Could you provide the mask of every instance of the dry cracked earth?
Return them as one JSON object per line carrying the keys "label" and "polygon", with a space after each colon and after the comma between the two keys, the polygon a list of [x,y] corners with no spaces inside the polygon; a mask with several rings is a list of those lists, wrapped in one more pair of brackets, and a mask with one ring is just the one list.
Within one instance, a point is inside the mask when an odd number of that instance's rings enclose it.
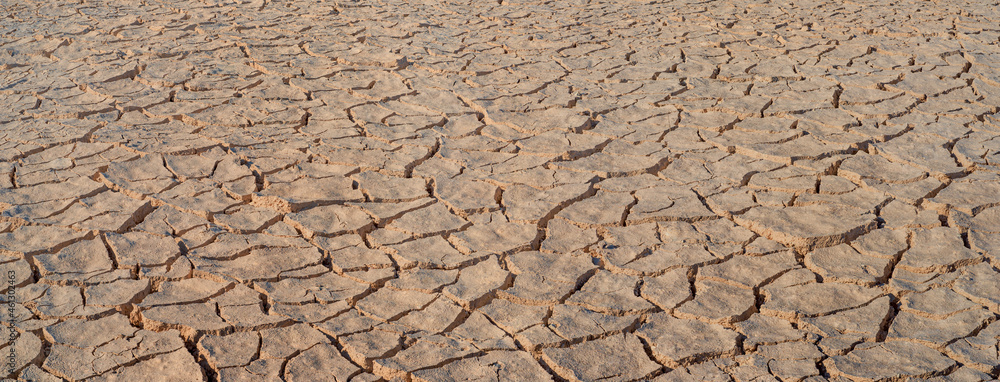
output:
{"label": "dry cracked earth", "polygon": [[5,294],[17,298],[2,310],[4,374],[21,381],[710,381],[974,381],[995,379],[1000,365],[1000,4],[977,1],[688,0],[488,1],[47,1],[25,0],[0,3],[0,270]]}

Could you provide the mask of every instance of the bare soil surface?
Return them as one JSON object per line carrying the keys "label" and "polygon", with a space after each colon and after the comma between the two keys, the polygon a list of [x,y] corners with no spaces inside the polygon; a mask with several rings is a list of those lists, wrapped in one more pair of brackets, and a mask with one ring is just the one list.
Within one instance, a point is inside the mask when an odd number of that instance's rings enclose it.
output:
{"label": "bare soil surface", "polygon": [[1000,375],[1000,6],[995,0],[551,1],[102,1],[23,1],[0,2],[0,273],[17,301],[1,312],[3,373],[20,381],[457,381],[980,381]]}

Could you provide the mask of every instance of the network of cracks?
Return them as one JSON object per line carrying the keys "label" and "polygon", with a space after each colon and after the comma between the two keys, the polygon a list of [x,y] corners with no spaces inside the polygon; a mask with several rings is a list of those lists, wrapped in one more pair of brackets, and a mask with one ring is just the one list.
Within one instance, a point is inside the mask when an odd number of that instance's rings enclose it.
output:
{"label": "network of cracks", "polygon": [[451,1],[25,1],[0,4],[0,270],[14,307],[0,312],[5,332],[0,349],[9,377],[28,381],[639,381],[977,381],[997,378],[1000,365],[1000,5],[974,1],[691,0]]}

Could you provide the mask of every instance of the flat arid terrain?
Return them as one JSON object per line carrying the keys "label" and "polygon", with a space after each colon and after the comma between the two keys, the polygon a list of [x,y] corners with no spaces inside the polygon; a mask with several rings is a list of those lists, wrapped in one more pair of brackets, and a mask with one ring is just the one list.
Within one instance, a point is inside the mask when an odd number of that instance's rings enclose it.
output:
{"label": "flat arid terrain", "polygon": [[2,374],[19,381],[395,381],[892,381],[981,381],[1000,377],[1000,5],[994,0],[682,0],[456,1],[200,0],[1,0],[0,10],[0,315]]}

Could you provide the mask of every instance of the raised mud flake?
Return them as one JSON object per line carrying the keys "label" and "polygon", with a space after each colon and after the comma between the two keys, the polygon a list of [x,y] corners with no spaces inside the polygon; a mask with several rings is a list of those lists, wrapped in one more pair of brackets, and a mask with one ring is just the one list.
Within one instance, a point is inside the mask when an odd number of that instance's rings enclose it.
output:
{"label": "raised mud flake", "polygon": [[707,208],[701,201],[696,193],[690,190],[674,186],[663,186],[643,189],[635,192],[636,204],[629,209],[626,224],[636,224],[655,221],[686,221],[691,222],[717,218],[717,215]]}
{"label": "raised mud flake", "polygon": [[431,236],[388,246],[390,250],[394,251],[393,258],[403,267],[408,268],[414,266],[437,268],[453,268],[469,262],[476,258],[469,256],[463,254],[452,246],[447,240],[440,236]]}
{"label": "raised mud flake", "polygon": [[548,319],[548,328],[561,337],[571,341],[575,341],[584,338],[591,338],[626,331],[640,318],[636,315],[616,316],[596,312],[586,308],[569,305],[558,305],[553,307],[551,315]]}
{"label": "raised mud flake", "polygon": [[267,226],[277,222],[280,215],[274,210],[248,205],[242,205],[228,209],[222,214],[218,214],[213,217],[215,223],[240,232],[258,232]]}
{"label": "raised mud flake", "polygon": [[930,210],[923,210],[897,200],[889,203],[880,210],[880,218],[886,222],[885,228],[896,229],[909,227],[916,228],[931,228],[941,224],[937,212]]}
{"label": "raised mud flake", "polygon": [[591,257],[581,254],[558,254],[526,251],[512,255],[508,260],[510,269],[515,275],[513,286],[507,289],[498,291],[499,294],[516,302],[530,303],[534,305],[545,303],[558,303],[575,289],[595,267]]}
{"label": "raised mud flake", "polygon": [[736,222],[763,236],[786,245],[802,249],[820,248],[843,243],[876,228],[876,218],[873,214],[850,207],[835,205],[808,205],[810,206],[781,208],[773,207],[758,207],[750,209],[747,213],[733,217]]}
{"label": "raised mud flake", "polygon": [[905,76],[902,81],[887,86],[887,88],[912,94],[918,97],[926,97],[935,96],[953,89],[964,87],[968,84],[960,79],[943,77],[932,73],[919,72],[917,73],[910,73]]}
{"label": "raised mud flake", "polygon": [[980,307],[978,305],[963,297],[950,288],[942,287],[938,287],[924,292],[911,294],[906,296],[901,301],[900,308],[903,310],[916,312],[921,315],[929,316],[937,318],[943,318],[956,313]]}
{"label": "raised mud flake", "polygon": [[150,284],[149,280],[138,280],[120,279],[109,283],[101,284],[87,287],[84,292],[84,297],[88,305],[108,307],[120,307],[127,304],[136,303],[150,291]]}
{"label": "raised mud flake", "polygon": [[349,310],[351,306],[345,301],[342,300],[331,303],[323,303],[315,302],[300,304],[289,304],[275,303],[271,305],[268,313],[277,317],[286,317],[297,322],[312,323],[319,323],[332,318]]}
{"label": "raised mud flake", "polygon": [[281,367],[285,364],[285,360],[271,359],[258,359],[245,366],[239,367],[224,368],[219,371],[219,381],[230,381],[253,380],[257,381],[281,379]]}
{"label": "raised mud flake", "polygon": [[204,374],[189,352],[185,349],[179,349],[172,352],[146,360],[140,362],[134,365],[123,367],[97,377],[92,380],[104,382],[130,381],[139,379],[160,382],[166,382],[176,380],[184,380],[195,381],[204,378]]}
{"label": "raised mud flake", "polygon": [[458,230],[468,225],[467,221],[451,213],[443,203],[436,203],[426,207],[406,213],[401,217],[389,223],[386,227],[390,229],[411,234],[417,237],[424,237]]}
{"label": "raised mud flake", "polygon": [[942,372],[956,363],[944,355],[926,346],[904,341],[888,341],[890,342],[861,344],[848,354],[829,358],[824,364],[833,376],[840,376],[854,380],[871,381],[904,377],[927,377],[935,373]]}
{"label": "raised mud flake", "polygon": [[397,323],[432,333],[438,333],[442,332],[452,325],[464,312],[461,306],[446,298],[442,297],[437,297],[432,303],[418,311],[413,311],[396,321]]}
{"label": "raised mud flake", "polygon": [[481,312],[475,311],[470,314],[463,323],[447,333],[448,337],[471,344],[475,348],[487,350],[516,350],[517,348],[513,338],[497,326]]}
{"label": "raised mud flake", "polygon": [[572,109],[556,108],[540,111],[527,113],[502,111],[489,114],[495,123],[506,124],[521,129],[542,132],[550,130],[559,130],[574,131],[589,124],[587,116],[576,114]]}
{"label": "raised mud flake", "polygon": [[1000,147],[995,139],[995,135],[984,131],[978,131],[971,133],[968,137],[958,140],[955,145],[953,152],[961,165],[965,167],[970,167],[977,166],[986,169],[991,169],[996,170],[999,163],[994,159]]}
{"label": "raised mud flake", "polygon": [[668,151],[665,147],[662,153],[652,156],[615,155],[603,152],[599,152],[586,157],[570,161],[552,162],[554,167],[573,171],[589,173],[605,178],[629,176],[633,176],[648,172],[654,169],[666,160],[661,158],[666,156]]}
{"label": "raised mud flake", "polygon": [[692,380],[711,381],[715,382],[730,381],[731,377],[722,370],[732,362],[722,361],[707,361],[691,365],[685,368],[678,368],[663,374],[652,380],[656,382],[679,382]]}
{"label": "raised mud flake", "polygon": [[888,330],[887,339],[916,340],[935,347],[946,344],[956,339],[970,335],[976,330],[989,318],[994,315],[984,308],[977,308],[954,313],[946,317],[927,317],[915,312],[904,311],[897,314]]}
{"label": "raised mud flake", "polygon": [[189,257],[220,260],[229,260],[247,255],[251,249],[278,248],[296,248],[307,249],[312,247],[308,242],[298,236],[290,226],[283,224],[284,229],[291,230],[291,234],[281,235],[275,230],[271,230],[265,234],[243,234],[221,233],[214,237],[213,241],[205,245],[192,249],[189,253]]}
{"label": "raised mud flake", "polygon": [[232,327],[217,314],[217,304],[213,302],[205,302],[180,305],[171,305],[157,306],[142,310],[141,315],[144,327],[156,329],[178,329],[185,338],[192,338],[197,333],[219,333]]}
{"label": "raised mud flake", "polygon": [[752,289],[713,280],[699,280],[694,283],[696,293],[693,299],[680,305],[675,311],[676,316],[684,318],[706,320],[716,323],[727,323],[740,320],[752,313],[756,299],[755,295]]}
{"label": "raised mud flake", "polygon": [[43,349],[43,344],[46,344],[39,337],[32,333],[21,329],[16,329],[12,334],[17,337],[12,338],[8,335],[0,345],[0,350],[4,351],[8,356],[7,360],[9,367],[15,370],[21,370],[33,364],[42,357]]}
{"label": "raised mud flake", "polygon": [[970,225],[972,227],[968,233],[970,245],[974,250],[985,254],[995,261],[1000,260],[1000,232],[1000,208],[995,207],[983,211],[973,218]]}
{"label": "raised mud flake", "polygon": [[965,247],[958,228],[947,227],[937,227],[929,230],[919,229],[914,231],[911,248],[904,252],[899,262],[898,267],[909,271],[921,273],[936,272],[943,272],[953,267],[971,264],[980,258],[979,254]]}
{"label": "raised mud flake", "polygon": [[434,184],[435,186],[435,195],[442,199],[446,204],[458,210],[466,212],[482,211],[493,208],[497,206],[496,196],[498,188],[494,185],[484,182],[460,179],[436,179]]}
{"label": "raised mud flake", "polygon": [[372,224],[371,218],[360,209],[337,205],[329,205],[316,207],[285,215],[285,221],[290,225],[303,233],[305,237],[310,238],[317,235],[324,236],[332,236],[350,233],[356,233]]}
{"label": "raised mud flake", "polygon": [[204,358],[213,369],[220,369],[228,367],[241,366],[249,364],[257,354],[260,346],[260,338],[259,334],[251,332],[239,332],[224,336],[206,335],[200,339],[197,346],[200,356]]}
{"label": "raised mud flake", "polygon": [[955,280],[953,287],[955,291],[976,303],[986,307],[995,313],[1000,311],[1000,295],[994,292],[1000,288],[1000,273],[996,269],[985,263],[982,263],[963,268],[958,276]]}
{"label": "raised mud flake", "polygon": [[[544,169],[543,165],[548,162],[548,158],[532,156],[520,156],[516,154],[499,152],[465,151],[446,148],[440,151],[439,155],[447,160],[459,163],[467,169],[462,172],[480,178],[493,178],[498,181],[507,182],[529,175],[532,171]],[[551,170],[545,174],[551,177]]]}
{"label": "raised mud flake", "polygon": [[528,327],[542,323],[544,319],[549,313],[549,307],[520,305],[504,299],[493,299],[489,304],[482,307],[477,311],[481,312],[500,328],[508,332],[513,333],[521,332]]}
{"label": "raised mud flake", "polygon": [[599,380],[616,381],[625,381],[643,378],[660,369],[659,365],[650,360],[643,349],[643,345],[635,335],[629,334],[622,334],[585,342],[566,348],[548,348],[543,351],[543,356],[561,377],[574,381],[595,381]]}
{"label": "raised mud flake", "polygon": [[668,243],[653,249],[649,249],[639,246],[627,246],[599,249],[598,253],[602,255],[606,261],[630,274],[655,274],[663,271],[710,262],[718,259],[712,253],[705,249],[705,245],[697,244],[684,244]]}
{"label": "raised mud flake", "polygon": [[901,95],[901,91],[887,91],[878,89],[849,86],[842,91],[840,98],[840,102],[844,104],[851,105],[871,104],[897,97]]}
{"label": "raised mud flake", "polygon": [[744,340],[744,347],[751,348],[761,345],[781,343],[788,341],[800,339],[805,336],[805,332],[792,327],[791,323],[782,319],[755,313],[745,320],[735,324],[736,328],[746,337]]}
{"label": "raised mud flake", "polygon": [[610,226],[621,225],[626,213],[626,209],[634,200],[631,195],[624,193],[614,193],[601,190],[596,195],[574,203],[559,212],[556,216],[567,220],[582,226]]}
{"label": "raised mud flake", "polygon": [[221,232],[221,229],[211,224],[206,217],[181,211],[176,208],[168,206],[161,206],[149,213],[140,224],[136,225],[132,230],[163,236],[181,236],[190,241],[197,241],[197,243],[192,242],[193,246],[204,244],[207,240]]}
{"label": "raised mud flake", "polygon": [[901,116],[906,114],[907,111],[916,105],[919,99],[911,95],[906,94],[871,103],[860,103],[856,104],[846,103],[840,107],[842,109],[854,116],[860,119],[870,118],[881,119]]}
{"label": "raised mud flake", "polygon": [[114,308],[85,305],[80,287],[67,285],[53,285],[41,283],[34,283],[18,290],[18,299],[24,301],[26,307],[31,309],[23,313],[33,313],[43,319],[58,318],[94,318],[102,316],[114,311]]}
{"label": "raised mud flake", "polygon": [[689,159],[683,156],[682,157],[672,161],[660,174],[666,178],[681,184],[689,184],[709,180],[712,176],[711,172],[707,169],[702,161],[695,159]]}
{"label": "raised mud flake", "polygon": [[419,178],[400,178],[392,177],[378,173],[365,171],[352,177],[360,184],[360,188],[366,195],[370,201],[379,202],[393,202],[414,200],[427,196],[427,186],[424,180]]}
{"label": "raised mud flake", "polygon": [[820,372],[817,367],[816,362],[826,357],[816,345],[809,342],[801,341],[793,341],[770,345],[765,345],[758,348],[757,354],[761,355],[764,359],[769,359],[768,365],[772,373],[781,378],[802,378],[810,376],[818,376]]}
{"label": "raised mud flake", "polygon": [[480,381],[498,382],[511,380],[524,381],[549,381],[553,380],[546,372],[528,353],[521,351],[494,351],[478,357],[464,359],[451,363],[439,368],[418,371],[412,374],[415,382],[470,379]]}
{"label": "raised mud flake", "polygon": [[283,247],[264,247],[250,249],[248,253],[240,251],[236,253],[247,255],[229,259],[197,258],[191,258],[192,265],[200,272],[205,272],[238,280],[269,280],[278,278],[287,272],[289,273],[320,264],[322,260],[322,254],[317,248]]}
{"label": "raised mud flake", "polygon": [[376,329],[339,337],[340,342],[347,355],[356,362],[367,367],[370,367],[374,359],[383,358],[388,354],[399,348],[402,344],[400,334],[378,329]]}
{"label": "raised mud flake", "polygon": [[321,204],[327,204],[347,202],[359,202],[365,200],[361,192],[353,187],[353,181],[347,178],[333,176],[325,178],[303,178],[284,183],[273,183],[262,191],[253,195],[253,203],[259,206],[271,208],[284,212],[298,211],[305,208]]}
{"label": "raised mud flake", "polygon": [[952,176],[959,174],[964,170],[955,161],[953,157],[945,146],[949,143],[942,138],[930,135],[911,134],[903,135],[890,141],[875,144],[878,153],[893,161],[905,163],[930,172]]}
{"label": "raised mud flake", "polygon": [[70,322],[62,327],[71,331],[78,331],[91,329],[108,330],[110,335],[101,333],[100,342],[93,341],[97,338],[80,338],[84,336],[69,334],[75,338],[67,338],[66,333],[54,333],[50,338],[54,343],[43,365],[46,369],[64,377],[75,379],[83,379],[98,375],[113,375],[120,371],[119,367],[141,360],[165,355],[183,349],[184,344],[178,332],[174,330],[165,331],[160,333],[132,328],[123,316],[118,315],[88,323]]}
{"label": "raised mud flake", "polygon": [[41,382],[58,382],[62,380],[55,376],[32,364],[30,364],[21,371],[20,378],[27,380]]}
{"label": "raised mud flake", "polygon": [[284,380],[291,382],[324,381],[347,381],[363,371],[340,355],[336,348],[328,344],[318,344],[300,353],[289,361],[285,368]]}
{"label": "raised mud flake", "polygon": [[[255,292],[250,296],[245,296],[234,299],[232,295],[247,295],[244,293],[231,291],[217,299],[219,309],[219,316],[237,330],[255,330],[288,324],[290,322],[287,318],[275,315],[271,315],[267,313],[262,305],[258,296]],[[237,290],[247,287],[238,286]],[[226,301],[233,299],[237,301]]]}
{"label": "raised mud flake", "polygon": [[155,199],[187,213],[195,214],[207,219],[212,215],[221,213],[241,203],[242,199],[237,199],[210,182],[202,180],[188,180],[175,187],[154,195]]}
{"label": "raised mud flake", "polygon": [[840,244],[835,246],[817,249],[807,254],[805,258],[806,266],[823,276],[824,280],[855,283],[863,285],[873,285],[887,276],[891,259],[880,258],[863,255],[846,244]]}
{"label": "raised mud flake", "polygon": [[961,362],[971,367],[983,372],[993,372],[1000,364],[1000,355],[996,350],[997,341],[1000,341],[1000,323],[995,321],[982,329],[976,336],[970,336],[956,341],[947,346],[945,351],[948,355]]}
{"label": "raised mud flake", "polygon": [[542,190],[525,185],[514,185],[506,188],[503,193],[502,200],[506,215],[512,220],[517,221],[535,222],[546,217],[559,207],[566,207],[568,201],[584,196],[591,187],[583,184],[570,184]]}
{"label": "raised mud flake", "polygon": [[107,180],[116,185],[130,191],[145,195],[155,194],[163,191],[177,183],[172,174],[164,165],[164,161],[161,155],[148,155],[131,161],[110,164],[107,171],[102,174]]}
{"label": "raised mud flake", "polygon": [[471,170],[467,172],[478,177],[483,177],[496,182],[522,184],[541,189],[547,189],[559,186],[571,184],[580,185],[595,182],[600,178],[592,173],[570,171],[566,170],[545,168],[540,164],[539,166],[527,169],[521,169],[508,173],[481,174]]}
{"label": "raised mud flake", "polygon": [[990,380],[992,377],[988,374],[970,367],[968,366],[963,366],[956,369],[949,374],[926,379],[926,380],[935,382],[968,381],[973,381]]}
{"label": "raised mud flake", "polygon": [[352,203],[346,205],[360,208],[372,218],[377,226],[385,226],[389,222],[400,217],[404,214],[427,206],[434,203],[434,199],[428,197],[407,202],[393,203],[370,202]]}
{"label": "raised mud flake", "polygon": [[861,341],[874,341],[881,330],[884,322],[891,312],[890,300],[888,296],[876,299],[867,305],[858,308],[845,310],[828,315],[802,319],[800,326],[803,330],[818,334],[822,336],[818,344],[826,354],[840,354]]}
{"label": "raised mud flake", "polygon": [[850,157],[842,162],[838,170],[838,175],[842,176],[855,182],[870,186],[876,186],[882,183],[904,184],[914,182],[926,177],[926,172],[912,166],[892,162],[882,156],[858,154]]}
{"label": "raised mud flake", "polygon": [[595,244],[598,240],[595,229],[589,229],[581,228],[563,219],[555,219],[550,221],[546,228],[546,235],[540,246],[540,250],[544,251],[560,253],[570,253],[584,248],[591,244]]}
{"label": "raised mud flake", "polygon": [[302,279],[296,278],[286,278],[276,281],[262,282],[259,287],[264,291],[270,301],[287,304],[299,304],[311,302],[328,303],[333,303],[341,301],[348,301],[352,302],[369,289],[369,285],[331,272],[317,277],[306,278]]}
{"label": "raised mud flake", "polygon": [[42,254],[34,257],[36,263],[42,276],[48,279],[70,281],[68,280],[85,281],[101,274],[112,271],[112,263],[104,243],[98,239],[82,241],[72,244],[53,254]]}
{"label": "raised mud flake", "polygon": [[655,277],[644,278],[643,283],[640,290],[641,296],[650,301],[662,309],[667,310],[675,308],[681,303],[691,298],[691,285],[688,279],[686,268],[679,268]]}
{"label": "raised mud flake", "polygon": [[195,302],[201,302],[218,295],[232,287],[233,283],[225,283],[199,278],[190,278],[177,281],[167,281],[163,283],[158,287],[158,291],[145,297],[139,306],[144,307],[153,307],[157,306],[181,304]]}
{"label": "raised mud flake", "polygon": [[[140,218],[152,211],[151,202],[132,199],[118,192],[107,191],[91,197],[81,199],[67,208],[54,215],[43,217],[36,217],[21,215],[14,213],[7,215],[39,223],[71,227],[80,230],[96,230],[120,232],[133,226],[138,222]],[[5,211],[5,215],[12,211]]]}
{"label": "raised mud flake", "polygon": [[391,358],[387,358],[375,360],[373,364],[374,374],[389,378],[401,377],[409,373],[439,365],[452,360],[458,360],[476,352],[476,349],[464,343],[444,337],[435,335],[428,335],[417,340]]}
{"label": "raised mud flake", "polygon": [[[795,164],[812,160],[820,160],[840,154],[850,154],[853,150],[849,142],[829,142],[821,138],[832,138],[829,136],[823,137],[815,128],[810,135],[793,139],[786,142],[778,143],[764,143],[748,145],[744,148],[737,145],[736,152],[746,155],[760,158],[778,163]],[[844,135],[838,130],[829,129],[837,134]],[[855,139],[844,139],[861,141],[860,137],[851,137]]]}
{"label": "raised mud flake", "polygon": [[120,315],[113,315],[91,321],[76,319],[71,319],[45,328],[43,332],[47,341],[80,348],[94,347],[105,344],[117,338],[133,336],[139,329],[132,327],[127,317]]}
{"label": "raised mud flake", "polygon": [[344,235],[331,238],[327,237],[314,237],[313,242],[322,249],[328,252],[331,269],[337,272],[351,272],[378,269],[386,269],[392,266],[392,259],[383,251],[368,248],[360,236],[352,235]]}
{"label": "raised mud flake", "polygon": [[578,305],[598,311],[630,313],[635,313],[650,310],[655,306],[636,294],[636,288],[639,278],[634,276],[615,274],[604,270],[600,270],[588,280],[580,290],[572,295],[566,302],[570,304]]}
{"label": "raised mud flake", "polygon": [[760,310],[764,313],[787,317],[810,316],[818,316],[864,305],[884,294],[879,288],[869,288],[852,284],[830,283],[811,283],[780,288],[765,288],[764,293],[766,300]]}
{"label": "raised mud flake", "polygon": [[78,197],[86,195],[93,195],[107,188],[100,183],[86,177],[75,177],[62,182],[54,183],[49,183],[32,186],[16,188],[6,188],[0,189],[0,203],[14,207],[25,208],[30,205],[35,205],[46,210],[53,212],[65,207]]}
{"label": "raised mud flake", "polygon": [[968,214],[976,214],[983,210],[996,205],[1000,202],[1000,182],[994,181],[976,181],[974,179],[961,179],[954,181],[949,185],[938,193],[934,198],[929,199],[930,204],[929,207],[943,212],[941,206],[943,205]]}
{"label": "raised mud flake", "polygon": [[[786,142],[794,139],[803,135],[802,131],[798,131],[791,129],[785,129],[777,128],[775,129],[734,129],[728,130],[718,133],[705,130],[699,130],[699,135],[704,140],[721,150],[729,152],[734,152],[751,157],[761,159],[767,159],[752,150],[746,148],[756,145],[776,144]],[[792,121],[786,120],[786,126],[790,126]]]}
{"label": "raised mud flake", "polygon": [[747,184],[750,188],[759,190],[785,192],[806,192],[815,190],[818,182],[818,174],[814,171],[798,167],[792,167],[790,166],[770,171],[751,175]]}
{"label": "raised mud flake", "polygon": [[704,266],[699,269],[698,277],[737,284],[747,289],[757,287],[776,276],[797,266],[794,256],[789,250],[762,256],[736,256],[721,263]]}
{"label": "raised mud flake", "polygon": [[978,231],[984,234],[991,233],[1000,233],[1000,207],[992,207],[994,208],[985,209],[976,214],[969,223],[969,228],[974,231]]}
{"label": "raised mud flake", "polygon": [[434,295],[413,291],[395,291],[388,289],[380,289],[379,291],[367,296],[356,304],[358,309],[365,313],[388,321],[397,318],[403,314],[413,310],[421,309],[434,300]]}
{"label": "raised mud flake", "polygon": [[[879,192],[862,189],[855,189],[855,190],[839,194],[804,194],[795,199],[795,205],[800,206],[804,206],[816,204],[837,204],[857,208],[869,212],[874,213],[878,211],[879,207],[889,202],[891,198]],[[922,193],[917,198],[921,197],[926,193]]]}
{"label": "raised mud flake", "polygon": [[518,142],[516,146],[523,152],[537,155],[558,156],[568,157],[572,155],[591,152],[599,145],[608,141],[607,138],[595,135],[585,134],[576,134],[559,131],[549,131]]}
{"label": "raised mud flake", "polygon": [[148,266],[165,264],[181,255],[180,246],[171,238],[133,231],[122,234],[110,233],[105,234],[105,238],[110,247],[119,267],[130,267],[135,265]]}
{"label": "raised mud flake", "polygon": [[850,243],[853,248],[862,254],[876,258],[889,259],[897,259],[906,250],[911,246],[908,241],[910,230],[877,229],[859,237]]}
{"label": "raised mud flake", "polygon": [[665,314],[656,314],[650,316],[645,323],[635,333],[646,340],[649,344],[653,354],[659,362],[674,367],[697,357],[708,356],[714,357],[734,354],[737,350],[736,343],[739,333],[716,324],[710,324],[695,320],[677,319]]}
{"label": "raised mud flake", "polygon": [[254,191],[257,191],[256,179],[253,173],[248,167],[232,157],[223,159],[215,166],[213,174],[209,179],[219,185],[223,190],[232,195],[244,199],[248,199]]}
{"label": "raised mud flake", "polygon": [[516,223],[495,220],[485,224],[478,223],[460,232],[450,235],[451,240],[456,246],[475,254],[486,253],[505,254],[530,248],[538,232],[536,225]]}
{"label": "raised mud flake", "polygon": [[507,271],[500,267],[498,260],[494,255],[474,265],[461,269],[457,281],[453,284],[445,286],[442,293],[465,307],[474,307],[480,303],[484,297],[495,293],[496,289],[501,289],[509,284],[511,276]]}

